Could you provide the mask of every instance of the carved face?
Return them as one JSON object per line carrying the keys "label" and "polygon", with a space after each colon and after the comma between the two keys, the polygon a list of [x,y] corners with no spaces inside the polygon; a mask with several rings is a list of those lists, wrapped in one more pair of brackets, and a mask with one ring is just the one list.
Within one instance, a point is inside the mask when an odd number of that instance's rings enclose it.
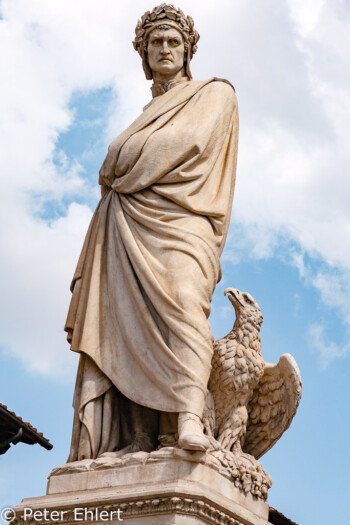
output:
{"label": "carved face", "polygon": [[184,66],[185,47],[181,33],[174,28],[164,29],[158,29],[156,28],[150,33],[147,47],[148,59],[148,64],[153,73],[154,78],[156,73],[166,77],[171,77],[181,70]]}

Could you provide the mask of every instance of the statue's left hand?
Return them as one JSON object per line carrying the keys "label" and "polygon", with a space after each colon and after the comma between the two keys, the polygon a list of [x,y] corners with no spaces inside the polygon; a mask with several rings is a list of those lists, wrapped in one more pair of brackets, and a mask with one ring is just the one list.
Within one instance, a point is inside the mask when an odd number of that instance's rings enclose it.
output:
{"label": "statue's left hand", "polygon": [[109,146],[107,155],[103,163],[99,172],[99,184],[109,187],[111,186],[114,180],[115,176],[115,172],[117,156],[117,150],[115,146],[115,140]]}
{"label": "statue's left hand", "polygon": [[103,198],[110,189],[109,187],[103,184],[101,186],[101,198]]}

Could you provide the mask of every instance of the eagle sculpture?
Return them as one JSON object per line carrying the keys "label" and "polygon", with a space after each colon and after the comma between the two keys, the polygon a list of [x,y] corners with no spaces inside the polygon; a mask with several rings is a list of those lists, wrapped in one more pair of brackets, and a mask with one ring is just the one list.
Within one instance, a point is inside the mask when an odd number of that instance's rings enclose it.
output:
{"label": "eagle sculpture", "polygon": [[260,330],[263,319],[259,306],[249,294],[229,287],[225,291],[236,312],[236,319],[232,330],[224,337],[215,341],[208,395],[203,417],[204,428],[214,448],[226,449],[236,453],[246,452],[258,459],[272,447],[290,425],[295,414],[301,397],[301,381],[299,369],[293,357],[289,354],[283,354],[277,364],[265,363],[261,355]]}

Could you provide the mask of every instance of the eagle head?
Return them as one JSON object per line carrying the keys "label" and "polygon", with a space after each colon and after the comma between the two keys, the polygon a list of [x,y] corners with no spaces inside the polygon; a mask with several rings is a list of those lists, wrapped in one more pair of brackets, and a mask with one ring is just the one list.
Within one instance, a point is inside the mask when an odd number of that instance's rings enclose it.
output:
{"label": "eagle head", "polygon": [[263,320],[263,317],[258,304],[248,292],[242,292],[237,289],[231,288],[226,288],[224,292],[225,297],[228,293],[228,298],[234,307],[236,314],[237,319],[238,323],[242,318],[246,319],[251,323],[256,326],[259,330]]}

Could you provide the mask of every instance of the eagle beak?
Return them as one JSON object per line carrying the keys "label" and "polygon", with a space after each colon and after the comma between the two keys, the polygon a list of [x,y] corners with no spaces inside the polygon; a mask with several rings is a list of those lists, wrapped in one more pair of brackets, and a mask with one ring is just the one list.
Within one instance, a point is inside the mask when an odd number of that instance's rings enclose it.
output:
{"label": "eagle beak", "polygon": [[231,288],[226,288],[224,291],[224,293],[225,297],[228,293],[229,294],[229,298],[233,305],[234,307],[236,302],[237,303],[243,308],[244,308],[244,303],[243,305],[240,299],[240,295],[241,295],[239,290]]}

